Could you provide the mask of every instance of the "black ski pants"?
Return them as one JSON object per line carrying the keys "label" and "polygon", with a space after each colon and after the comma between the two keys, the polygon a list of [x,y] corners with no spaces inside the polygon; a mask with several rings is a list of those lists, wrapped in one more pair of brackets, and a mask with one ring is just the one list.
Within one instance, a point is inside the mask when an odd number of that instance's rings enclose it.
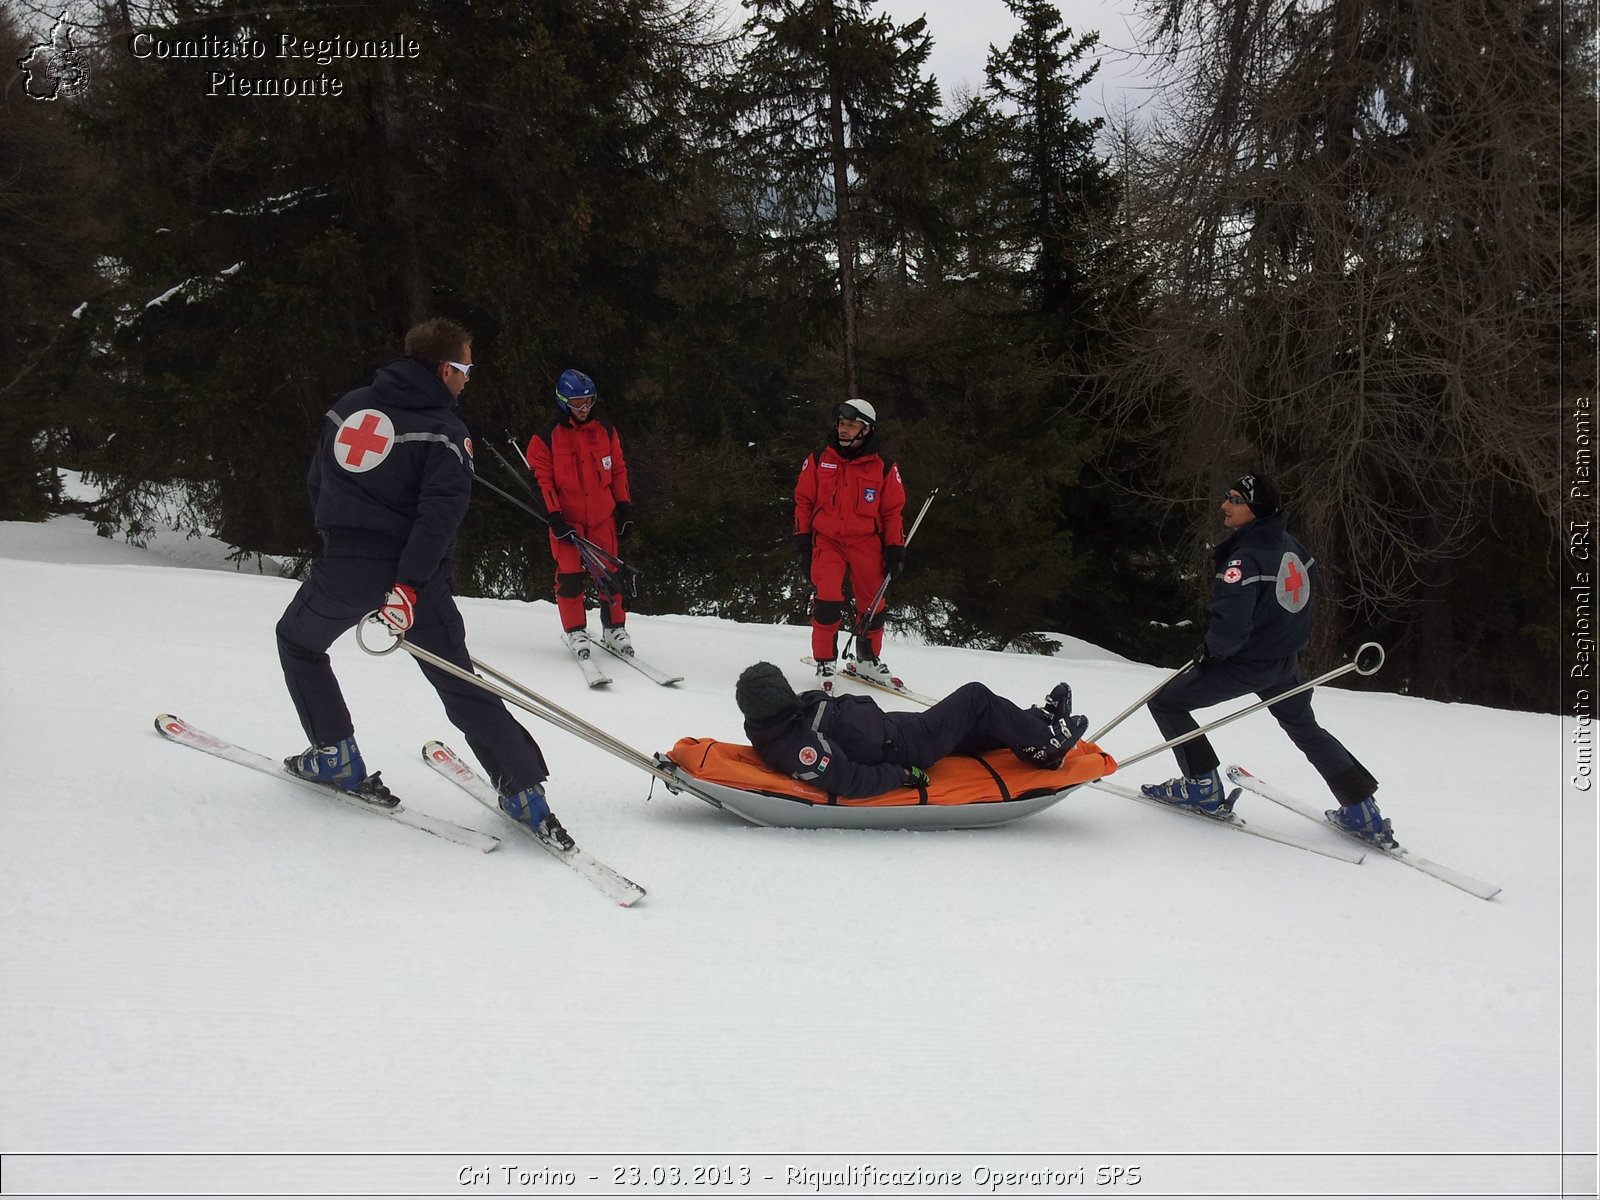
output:
{"label": "black ski pants", "polygon": [[[330,555],[319,559],[276,626],[277,645],[286,683],[303,728],[312,746],[326,746],[353,734],[353,721],[325,651],[342,635],[380,605],[396,578],[397,558]],[[439,696],[450,722],[460,731],[499,792],[505,794],[544,782],[549,773],[539,746],[498,697],[419,660],[418,665]],[[414,625],[406,635],[408,641],[470,672],[471,666],[461,617],[450,590],[450,569],[448,563],[418,590]]]}
{"label": "black ski pants", "polygon": [[1040,712],[1022,708],[977,682],[966,683],[922,713],[886,713],[885,722],[891,731],[881,761],[894,764],[927,767],[953,753],[978,753],[1007,747],[1014,751],[1043,745],[1049,737],[1049,723]]}
{"label": "black ski pants", "polygon": [[[1297,687],[1301,681],[1297,656],[1286,659],[1256,662],[1231,659],[1204,662],[1183,672],[1153,697],[1147,706],[1165,741],[1199,728],[1191,712],[1252,693],[1265,700]],[[1310,690],[1272,705],[1267,709],[1323,778],[1341,805],[1357,804],[1374,794],[1378,783],[1336,738],[1318,725],[1312,710]],[[1218,768],[1219,760],[1207,737],[1200,737],[1173,748],[1180,769],[1186,777],[1200,777]]]}

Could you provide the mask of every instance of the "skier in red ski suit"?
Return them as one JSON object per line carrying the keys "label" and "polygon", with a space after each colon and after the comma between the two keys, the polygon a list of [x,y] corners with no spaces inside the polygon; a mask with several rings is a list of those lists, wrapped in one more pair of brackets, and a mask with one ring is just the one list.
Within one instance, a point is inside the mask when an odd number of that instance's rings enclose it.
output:
{"label": "skier in red ski suit", "polygon": [[[587,658],[589,651],[584,594],[587,574],[574,534],[614,555],[632,527],[628,473],[618,433],[609,419],[596,413],[597,393],[590,377],[570,368],[561,375],[555,392],[560,414],[530,439],[525,456],[536,480],[549,514],[551,550],[555,560],[555,595],[566,641],[577,657]],[[599,605],[603,643],[619,653],[630,655],[634,652],[625,626],[626,612],[620,592],[601,591]]]}
{"label": "skier in red ski suit", "polygon": [[[838,635],[844,607],[843,585],[848,572],[858,609],[870,604],[885,580],[903,569],[905,554],[903,520],[905,493],[897,463],[879,453],[875,409],[863,399],[850,399],[836,409],[836,430],[823,451],[806,456],[795,490],[795,536],[798,561],[815,589],[812,613],[812,651],[817,675],[825,679],[835,674]],[[880,658],[886,602],[881,600],[873,613],[860,612],[865,642],[857,638],[855,671],[862,676],[886,683],[893,677]]]}

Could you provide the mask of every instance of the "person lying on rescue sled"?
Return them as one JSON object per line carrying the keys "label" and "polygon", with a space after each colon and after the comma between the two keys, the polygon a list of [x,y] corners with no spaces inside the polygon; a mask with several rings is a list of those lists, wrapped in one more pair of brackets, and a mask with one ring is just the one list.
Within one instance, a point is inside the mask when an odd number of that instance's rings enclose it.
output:
{"label": "person lying on rescue sled", "polygon": [[1023,761],[1048,770],[1059,767],[1088,726],[1087,717],[1071,713],[1071,687],[1058,683],[1040,707],[1024,709],[977,682],[967,683],[922,713],[886,712],[868,697],[810,690],[797,695],[778,666],[760,661],[743,671],[736,685],[736,701],[744,719],[744,732],[765,764],[774,770],[845,799],[862,799],[905,787],[925,787],[930,780],[925,770],[947,755],[1009,748]]}

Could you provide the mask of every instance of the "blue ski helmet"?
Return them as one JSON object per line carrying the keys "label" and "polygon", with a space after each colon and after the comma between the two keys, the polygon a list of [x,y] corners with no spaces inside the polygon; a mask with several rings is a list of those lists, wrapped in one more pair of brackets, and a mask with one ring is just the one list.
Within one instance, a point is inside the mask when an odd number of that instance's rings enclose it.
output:
{"label": "blue ski helmet", "polygon": [[586,398],[594,398],[597,394],[593,381],[585,374],[574,369],[568,369],[563,372],[558,381],[556,389],[557,404],[563,413],[570,413],[569,402]]}

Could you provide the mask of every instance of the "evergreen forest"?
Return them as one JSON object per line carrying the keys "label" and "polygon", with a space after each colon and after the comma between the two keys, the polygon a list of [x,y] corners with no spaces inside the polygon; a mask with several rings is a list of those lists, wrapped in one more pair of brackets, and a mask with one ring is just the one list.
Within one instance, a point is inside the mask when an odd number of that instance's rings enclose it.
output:
{"label": "evergreen forest", "polygon": [[[643,574],[635,610],[803,623],[810,599],[792,548],[793,486],[805,453],[822,448],[840,400],[867,398],[915,509],[940,489],[890,591],[891,623],[946,644],[1045,650],[1039,630],[1071,634],[1144,661],[1182,663],[1200,637],[1221,493],[1246,470],[1274,476],[1321,571],[1317,631],[1305,667],[1323,671],[1368,639],[1386,646],[1389,665],[1365,686],[1522,709],[1555,709],[1561,660],[1562,420],[1594,383],[1597,162],[1594,9],[1550,0],[1142,0],[1145,45],[1161,81],[1134,112],[1108,119],[1084,111],[1102,51],[1097,30],[1071,28],[1047,0],[1005,0],[1016,33],[990,44],[983,86],[952,95],[928,70],[934,23],[899,23],[862,0],[393,0],[340,5],[222,0],[106,0],[58,6],[0,4],[0,520],[37,520],[68,510],[59,471],[83,471],[104,495],[86,511],[107,535],[139,539],[164,510],[250,554],[308,562],[316,547],[303,476],[328,406],[392,356],[411,323],[443,314],[473,330],[475,370],[461,401],[483,479],[517,490],[495,457],[554,416],[554,381],[568,367],[590,375],[628,453],[637,528],[624,553]],[[552,567],[542,526],[482,489],[457,552],[458,593],[549,599]]]}

